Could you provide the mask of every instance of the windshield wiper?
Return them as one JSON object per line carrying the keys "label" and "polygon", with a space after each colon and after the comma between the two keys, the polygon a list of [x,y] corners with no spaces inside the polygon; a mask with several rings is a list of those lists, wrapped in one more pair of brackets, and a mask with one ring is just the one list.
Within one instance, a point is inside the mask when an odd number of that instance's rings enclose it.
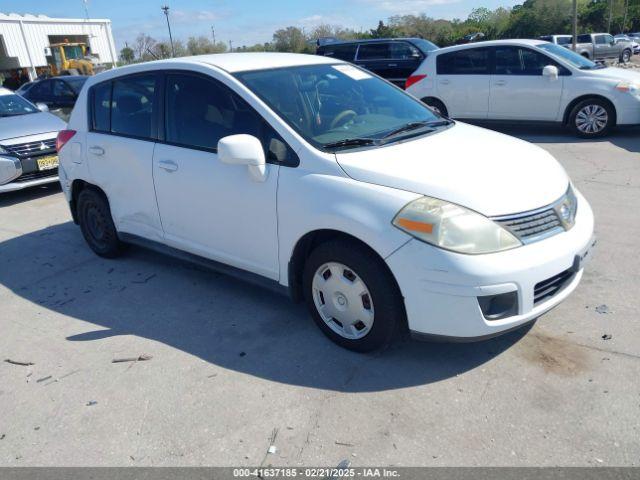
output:
{"label": "windshield wiper", "polygon": [[407,123],[402,126],[392,130],[386,133],[381,139],[386,139],[395,135],[420,128],[426,126],[430,125],[430,122],[426,121],[416,121]]}
{"label": "windshield wiper", "polygon": [[373,145],[377,143],[375,139],[369,138],[348,138],[334,142],[327,143],[322,145],[325,148],[336,148],[343,147],[356,146]]}

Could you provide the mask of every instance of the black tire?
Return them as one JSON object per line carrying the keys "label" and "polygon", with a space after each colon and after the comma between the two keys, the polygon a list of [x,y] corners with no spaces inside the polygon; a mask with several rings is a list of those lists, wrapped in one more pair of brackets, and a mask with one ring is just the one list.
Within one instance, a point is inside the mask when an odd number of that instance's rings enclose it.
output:
{"label": "black tire", "polygon": [[[379,257],[356,242],[343,240],[334,240],[320,245],[314,249],[305,264],[303,276],[303,286],[305,299],[310,312],[315,322],[325,335],[337,344],[347,349],[359,352],[367,352],[380,349],[388,345],[394,337],[400,325],[406,325],[406,317],[403,300],[395,280],[387,267]],[[356,339],[349,339],[335,332],[320,315],[314,301],[313,278],[317,270],[329,262],[336,262],[345,266],[363,281],[369,292],[371,297],[368,301],[374,307],[373,323],[368,332],[363,337]]]}
{"label": "black tire", "polygon": [[632,53],[630,49],[625,49],[621,54],[620,58],[620,62],[624,64],[629,63],[630,59],[631,61]]}
{"label": "black tire", "polygon": [[[585,99],[574,106],[569,115],[568,120],[568,124],[575,135],[584,138],[593,138],[606,136],[615,125],[616,119],[616,114],[612,105],[605,100],[598,98],[593,98],[591,99]],[[606,113],[606,122],[603,128],[592,131],[586,131],[580,128],[579,123],[580,119],[578,117],[581,112],[589,107],[599,109],[603,109]]]}
{"label": "black tire", "polygon": [[433,98],[426,98],[421,101],[424,103],[428,106],[435,110],[443,116],[448,117],[448,112],[446,107],[443,102],[437,99]]}
{"label": "black tire", "polygon": [[115,226],[113,222],[108,201],[103,193],[91,188],[85,188],[80,192],[77,202],[77,212],[79,224],[83,235],[90,248],[99,256],[107,258],[114,258],[120,255],[124,249],[124,244],[119,240]]}

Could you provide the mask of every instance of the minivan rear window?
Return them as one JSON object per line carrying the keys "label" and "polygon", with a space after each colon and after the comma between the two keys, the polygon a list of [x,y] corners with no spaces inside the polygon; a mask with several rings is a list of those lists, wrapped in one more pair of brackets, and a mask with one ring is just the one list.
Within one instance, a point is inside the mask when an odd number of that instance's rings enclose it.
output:
{"label": "minivan rear window", "polygon": [[387,59],[391,58],[390,43],[386,42],[379,43],[375,43],[361,44],[358,51],[358,60],[366,60]]}

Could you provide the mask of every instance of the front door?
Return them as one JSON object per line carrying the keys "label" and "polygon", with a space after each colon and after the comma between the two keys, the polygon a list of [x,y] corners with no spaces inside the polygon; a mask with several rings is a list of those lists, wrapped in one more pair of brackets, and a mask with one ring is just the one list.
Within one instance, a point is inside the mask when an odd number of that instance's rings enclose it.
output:
{"label": "front door", "polygon": [[[563,76],[564,68],[545,55],[525,47],[505,46],[495,48],[494,72],[491,76],[491,87],[489,103],[489,119],[515,119],[549,121],[554,121],[558,118],[563,85]],[[560,71],[561,75],[556,79],[542,75],[543,68],[547,65],[555,65]]]}
{"label": "front door", "polygon": [[251,179],[246,166],[224,164],[219,161],[216,151],[218,140],[226,136],[243,133],[266,139],[268,127],[262,118],[236,94],[216,80],[202,75],[184,72],[166,74],[165,101],[164,143],[157,144],[154,152],[153,173],[158,205],[166,243],[177,248],[277,280],[279,274],[278,259],[276,196],[279,165],[267,164],[268,175],[266,181],[260,182]]}

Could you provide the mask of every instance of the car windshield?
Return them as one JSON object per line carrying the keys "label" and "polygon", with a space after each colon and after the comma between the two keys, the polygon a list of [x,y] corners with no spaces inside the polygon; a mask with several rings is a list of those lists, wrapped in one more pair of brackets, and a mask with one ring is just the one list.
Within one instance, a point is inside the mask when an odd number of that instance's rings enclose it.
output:
{"label": "car windshield", "polygon": [[565,47],[550,43],[548,44],[541,44],[537,47],[563,60],[573,66],[573,67],[585,70],[602,68],[601,66]]}
{"label": "car windshield", "polygon": [[79,93],[87,79],[86,77],[78,77],[74,78],[66,78],[64,81],[71,86],[71,88],[76,92],[74,93]]}
{"label": "car windshield", "polygon": [[39,110],[31,103],[20,96],[15,94],[8,94],[6,95],[0,95],[0,117],[18,116],[38,112]]}
{"label": "car windshield", "polygon": [[277,114],[309,142],[318,148],[331,151],[336,149],[387,143],[411,135],[426,133],[451,122],[439,116],[420,102],[389,83],[355,66],[346,64],[322,64],[243,72],[234,75],[271,107]]}

